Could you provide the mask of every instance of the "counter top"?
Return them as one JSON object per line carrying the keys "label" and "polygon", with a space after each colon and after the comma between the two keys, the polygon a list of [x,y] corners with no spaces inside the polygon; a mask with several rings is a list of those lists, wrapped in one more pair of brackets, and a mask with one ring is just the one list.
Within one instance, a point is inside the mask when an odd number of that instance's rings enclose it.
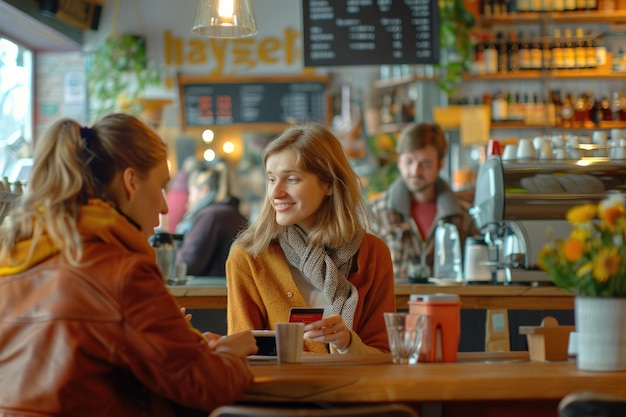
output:
{"label": "counter top", "polygon": [[[453,293],[460,296],[463,309],[489,309],[496,308],[528,310],[573,309],[574,305],[574,297],[570,292],[553,286],[495,285],[446,285],[424,284],[395,284],[396,304],[399,309],[406,308],[411,294]],[[190,308],[226,308],[227,287],[225,277],[194,277],[186,285],[168,286],[168,290],[176,298],[180,305]]]}

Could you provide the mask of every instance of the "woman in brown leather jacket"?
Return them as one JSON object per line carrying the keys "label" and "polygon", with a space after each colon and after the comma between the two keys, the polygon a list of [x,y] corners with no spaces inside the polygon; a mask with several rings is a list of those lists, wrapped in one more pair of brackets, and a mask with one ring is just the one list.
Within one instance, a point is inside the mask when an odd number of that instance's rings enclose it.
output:
{"label": "woman in brown leather jacket", "polygon": [[235,401],[253,379],[245,357],[256,352],[256,343],[250,331],[221,338],[213,334],[202,334],[191,327],[166,289],[148,238],[168,209],[163,193],[169,179],[165,144],[155,133],[132,115],[114,114],[105,117],[92,127],[82,127],[71,119],[58,120],[37,144],[27,189],[0,226],[0,416],[85,416],[169,416],[197,411],[207,414],[217,406]]}

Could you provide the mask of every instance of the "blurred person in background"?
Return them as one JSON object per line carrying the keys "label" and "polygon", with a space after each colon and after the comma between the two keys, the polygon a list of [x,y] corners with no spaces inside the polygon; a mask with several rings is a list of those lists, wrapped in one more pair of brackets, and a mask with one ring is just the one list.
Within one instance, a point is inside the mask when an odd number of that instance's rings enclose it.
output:
{"label": "blurred person in background", "polygon": [[457,225],[462,246],[465,238],[478,233],[471,217],[465,207],[440,175],[448,149],[448,145],[442,129],[438,124],[418,123],[407,126],[401,133],[396,149],[398,157],[397,164],[400,176],[390,185],[388,189],[369,204],[372,216],[371,231],[384,239],[392,253],[395,279],[409,279],[409,263],[419,263],[420,255],[424,252],[426,263],[432,273],[434,248],[434,233],[439,219]]}
{"label": "blurred person in background", "polygon": [[228,167],[225,162],[220,161],[209,167],[197,168],[190,173],[189,186],[188,211],[177,227],[177,233],[184,235],[183,242],[177,253],[178,262],[187,264],[187,274],[198,276],[225,276],[225,264],[230,248],[238,233],[247,226],[247,221],[239,211],[239,200],[231,194]]}
{"label": "blurred person in background", "polygon": [[197,169],[203,164],[194,156],[189,156],[184,161],[182,165],[174,175],[167,188],[166,193],[166,199],[168,207],[168,213],[165,217],[166,221],[166,230],[171,233],[175,232],[177,226],[183,217],[187,210],[189,192],[188,188],[189,178],[189,174],[196,169]]}
{"label": "blurred person in background", "polygon": [[91,127],[83,127],[74,120],[62,119],[55,123],[37,143],[28,186],[0,227],[0,415],[56,415],[163,416],[207,414],[218,406],[235,401],[253,380],[246,356],[257,352],[256,340],[249,331],[225,337],[208,333],[203,335],[192,327],[167,290],[148,241],[159,221],[159,215],[168,211],[164,193],[169,177],[165,145],[158,135],[132,115],[113,114],[104,117]]}

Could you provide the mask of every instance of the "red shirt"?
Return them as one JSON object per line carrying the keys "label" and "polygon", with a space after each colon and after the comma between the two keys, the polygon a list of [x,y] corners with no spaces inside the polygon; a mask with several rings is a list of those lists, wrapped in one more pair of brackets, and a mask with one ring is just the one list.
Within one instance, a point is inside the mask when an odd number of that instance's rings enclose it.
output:
{"label": "red shirt", "polygon": [[436,205],[436,201],[422,203],[412,199],[411,202],[411,210],[412,216],[416,223],[420,232],[421,237],[423,241],[425,241],[431,228],[431,226],[435,218],[437,209]]}

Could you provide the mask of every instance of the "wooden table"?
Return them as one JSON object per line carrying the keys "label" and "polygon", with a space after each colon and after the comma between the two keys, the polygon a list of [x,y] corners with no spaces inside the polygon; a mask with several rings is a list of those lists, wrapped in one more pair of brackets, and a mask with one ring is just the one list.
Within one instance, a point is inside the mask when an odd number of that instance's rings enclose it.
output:
{"label": "wooden table", "polygon": [[[559,288],[551,286],[541,286],[535,287],[516,285],[501,286],[487,285],[459,285],[447,286],[428,284],[396,284],[395,289],[397,309],[405,309],[411,294],[430,294],[440,292],[459,294],[463,309],[498,309],[521,310],[572,310],[574,306],[574,298],[571,293]],[[197,277],[185,286],[171,286],[167,288],[181,306],[193,309],[227,309],[227,293],[225,277]]]}
{"label": "wooden table", "polygon": [[241,399],[241,403],[291,403],[323,405],[345,405],[357,403],[378,403],[395,402],[408,404],[420,411],[424,417],[431,415],[475,417],[557,416],[557,403],[568,393],[590,390],[626,396],[626,372],[584,372],[577,369],[575,361],[545,363],[529,361],[527,352],[508,352],[504,353],[459,353],[458,363],[425,363],[414,365],[393,365],[389,355],[305,355],[302,364],[278,364],[274,362],[252,363],[254,382]]}

